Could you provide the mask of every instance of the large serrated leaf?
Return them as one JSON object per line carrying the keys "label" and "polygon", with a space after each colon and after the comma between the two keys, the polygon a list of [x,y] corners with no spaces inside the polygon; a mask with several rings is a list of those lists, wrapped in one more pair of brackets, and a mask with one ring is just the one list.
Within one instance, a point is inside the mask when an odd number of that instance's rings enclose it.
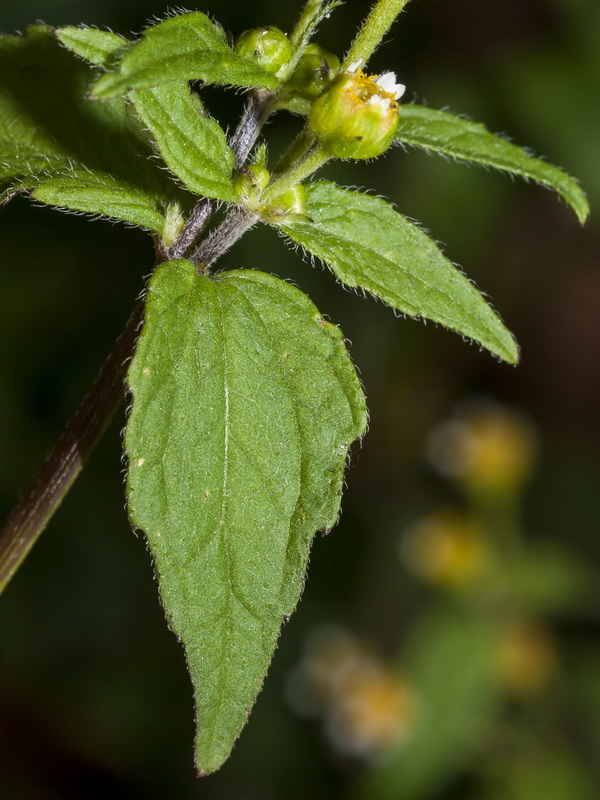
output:
{"label": "large serrated leaf", "polygon": [[97,66],[108,67],[115,58],[130,46],[130,42],[123,37],[110,31],[105,31],[83,26],[68,26],[54,30],[55,34],[61,43],[72,52]]}
{"label": "large serrated leaf", "polygon": [[239,57],[227,44],[222,29],[201,12],[191,12],[174,16],[146,30],[140,42],[127,51],[116,70],[105,75],[94,85],[93,94],[99,98],[107,98],[125,94],[130,90],[160,86],[173,81],[190,80],[201,80],[207,83],[216,83],[247,87],[277,88],[278,82],[275,76],[248,59]]}
{"label": "large serrated leaf", "polygon": [[339,329],[327,323],[299,290],[269,275],[253,271],[225,272],[212,279],[198,274],[190,262],[180,261],[161,264],[150,282],[143,330],[127,378],[134,400],[124,442],[129,460],[128,499],[131,521],[145,531],[156,566],[162,598],[171,627],[184,644],[195,693],[197,712],[196,760],[202,774],[216,770],[227,757],[245,721],[267,670],[283,618],[293,611],[303,583],[310,543],[315,531],[332,527],[338,512],[345,462],[350,444],[365,431],[365,401]]}
{"label": "large serrated leaf", "polygon": [[153,88],[131,91],[130,98],[137,113],[150,132],[163,159],[171,171],[193,192],[205,196],[227,201],[235,200],[232,182],[232,171],[235,164],[235,158],[223,130],[215,120],[201,114],[192,100],[188,84],[183,81]]}
{"label": "large serrated leaf", "polygon": [[589,205],[585,194],[576,180],[560,169],[527,153],[524,149],[515,145],[503,138],[490,133],[483,125],[446,112],[408,104],[401,106],[399,127],[396,136],[397,142],[451,156],[458,159],[486,165],[533,180],[555,191],[562,196],[573,209],[583,223],[589,214]]}
{"label": "large serrated leaf", "polygon": [[[49,28],[38,26],[30,29],[26,37],[0,35],[0,184],[9,187],[7,195],[21,188],[36,188],[43,180],[64,177],[69,182],[75,174],[110,175],[116,191],[136,194],[139,206],[145,206],[144,215],[152,217],[152,229],[157,230],[158,216],[171,201],[178,200],[182,206],[190,205],[185,194],[151,160],[152,150],[135,119],[120,98],[101,104],[84,99],[93,71],[62,48]],[[105,213],[108,198],[103,195],[101,205],[84,209],[97,214]],[[117,217],[122,198],[115,197],[110,216]],[[66,192],[60,205],[82,211],[80,205],[69,206]],[[133,221],[129,214],[125,219]]]}
{"label": "large serrated leaf", "polygon": [[493,353],[512,364],[518,361],[518,350],[513,337],[473,285],[445,257],[432,239],[401,215],[386,201],[325,182],[317,182],[307,186],[308,194],[307,221],[284,225],[280,228],[294,241],[325,262],[345,285],[366,290],[400,311],[412,316],[428,318],[477,341]]}

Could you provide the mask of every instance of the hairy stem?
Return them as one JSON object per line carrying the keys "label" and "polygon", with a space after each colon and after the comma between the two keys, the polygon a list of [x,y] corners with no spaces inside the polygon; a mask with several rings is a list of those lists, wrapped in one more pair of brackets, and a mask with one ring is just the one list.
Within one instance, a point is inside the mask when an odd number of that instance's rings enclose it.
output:
{"label": "hairy stem", "polygon": [[199,271],[203,272],[219,258],[251,227],[259,220],[258,215],[239,207],[234,207],[218,227],[211,231],[209,235],[203,240],[189,259],[197,266]]}
{"label": "hairy stem", "polygon": [[293,48],[296,50],[304,38],[306,30],[310,27],[313,20],[320,12],[325,0],[308,0],[290,36],[290,42]]}
{"label": "hairy stem", "polygon": [[[48,523],[83,468],[86,462],[123,400],[125,366],[133,351],[138,330],[143,318],[143,302],[139,301],[126,326],[75,416],[50,454],[31,488],[13,511],[0,532],[0,593],[4,589]],[[259,216],[235,206],[219,226],[209,233],[192,254],[191,259],[203,269],[211,265],[258,220]],[[274,109],[273,94],[265,90],[255,90],[250,95],[240,122],[231,139],[231,144],[238,167],[243,165],[256,141],[262,127]],[[212,219],[217,207],[215,201],[203,197],[195,207],[176,242],[166,251],[159,245],[157,249],[158,260],[185,257]]]}
{"label": "hairy stem", "polygon": [[11,514],[0,532],[0,591],[1,593],[30,550],[80,473],[93,450],[123,400],[124,394],[123,384],[127,361],[131,355],[143,314],[143,303],[139,301],[117,341],[114,349],[102,367],[91,389],[64,433],[49,455],[34,484]]}
{"label": "hairy stem", "polygon": [[[251,92],[238,125],[230,141],[230,145],[234,153],[237,167],[241,167],[245,162],[258,137],[261,129],[272,110],[272,93],[266,90],[259,90]],[[190,215],[179,237],[169,250],[167,254],[170,259],[176,259],[185,256],[208,225],[214,215],[217,208],[217,201],[207,198],[202,198],[197,204]]]}
{"label": "hairy stem", "polygon": [[300,60],[310,40],[314,34],[319,24],[338,6],[343,4],[343,0],[330,0],[326,2],[322,0],[308,0],[302,13],[290,36],[290,42],[293,52],[291,59],[277,72],[277,76],[283,83],[290,77]]}
{"label": "hairy stem", "polygon": [[378,0],[368,16],[349,50],[342,65],[342,72],[353,62],[360,60],[363,66],[378,46],[396,18],[410,0]]}
{"label": "hairy stem", "polygon": [[251,93],[238,126],[231,139],[230,144],[236,159],[236,164],[238,168],[244,164],[257,139],[262,127],[273,110],[272,102],[273,94],[265,89],[257,89]]}
{"label": "hairy stem", "polygon": [[191,248],[197,238],[203,231],[214,214],[217,206],[216,201],[208,198],[204,198],[197,203],[189,217],[181,233],[167,253],[168,259],[177,259],[183,257],[187,251]]}
{"label": "hairy stem", "polygon": [[305,126],[300,132],[276,164],[272,172],[274,178],[283,173],[293,165],[297,161],[303,158],[316,141],[315,137],[308,126]]}

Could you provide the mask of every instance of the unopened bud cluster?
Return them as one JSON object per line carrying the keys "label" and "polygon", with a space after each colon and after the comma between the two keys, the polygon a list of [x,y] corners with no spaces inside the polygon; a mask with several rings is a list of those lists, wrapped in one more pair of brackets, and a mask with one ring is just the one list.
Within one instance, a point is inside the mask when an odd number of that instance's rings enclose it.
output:
{"label": "unopened bud cluster", "polygon": [[234,187],[240,203],[248,209],[252,211],[256,211],[260,204],[262,193],[270,181],[270,172],[265,168],[257,164],[245,166],[234,182]]}
{"label": "unopened bud cluster", "polygon": [[297,219],[306,215],[307,195],[305,187],[301,184],[296,184],[277,195],[265,204],[263,200],[263,194],[270,181],[271,176],[268,170],[259,164],[253,164],[243,168],[234,181],[234,186],[239,202],[248,210],[259,213],[264,220],[281,222],[285,220]]}

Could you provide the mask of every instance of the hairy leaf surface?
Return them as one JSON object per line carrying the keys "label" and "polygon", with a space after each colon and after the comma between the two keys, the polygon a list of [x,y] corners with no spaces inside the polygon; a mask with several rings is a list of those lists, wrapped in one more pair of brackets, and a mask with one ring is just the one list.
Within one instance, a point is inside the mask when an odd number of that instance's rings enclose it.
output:
{"label": "hairy leaf surface", "polygon": [[228,145],[225,133],[216,121],[200,113],[191,96],[188,84],[184,81],[148,89],[142,89],[131,92],[130,97],[138,115],[150,132],[164,161],[172,172],[192,191],[205,196],[227,201],[235,199],[231,176],[236,159]]}
{"label": "hairy leaf surface", "polygon": [[316,530],[331,528],[338,513],[345,461],[350,444],[365,431],[366,413],[362,392],[339,330],[323,320],[308,299],[300,291],[272,276],[252,271],[227,272],[212,278],[199,275],[188,261],[161,264],[149,285],[144,327],[127,377],[134,400],[124,440],[129,461],[128,498],[131,521],[145,532],[155,563],[165,609],[171,626],[184,645],[195,692],[197,712],[196,760],[203,774],[217,769],[227,756],[248,715],[269,664],[283,618],[293,611],[302,587],[310,543]]}
{"label": "hairy leaf surface", "polygon": [[109,173],[79,171],[75,170],[72,175],[63,175],[42,179],[32,191],[32,198],[49,205],[95,214],[128,222],[160,234],[164,226],[164,216],[156,210],[156,203],[146,194],[133,187],[128,187],[121,182],[116,181]]}
{"label": "hairy leaf surface", "polygon": [[398,142],[451,156],[458,159],[486,165],[533,180],[555,191],[562,196],[575,212],[580,222],[584,222],[590,212],[586,196],[576,180],[560,169],[530,155],[523,149],[500,137],[489,132],[484,125],[445,112],[416,105],[401,105],[400,121],[396,137]]}
{"label": "hairy leaf surface", "polygon": [[[20,189],[35,188],[45,179],[63,177],[70,183],[76,174],[111,175],[115,189],[122,195],[113,202],[110,216],[115,216],[123,194],[134,193],[153,218],[152,229],[156,229],[158,215],[169,202],[177,199],[183,207],[190,204],[183,191],[150,161],[152,150],[137,121],[120,98],[103,104],[85,99],[93,71],[62,48],[49,28],[38,26],[29,29],[27,36],[0,36],[0,188],[8,188],[7,196]],[[84,209],[93,213],[104,214],[108,199],[102,194],[96,194],[101,204]],[[66,191],[60,205],[82,211],[79,205],[69,205]],[[133,221],[130,215],[123,219]]]}
{"label": "hairy leaf surface", "polygon": [[247,87],[277,88],[278,82],[275,76],[248,59],[239,57],[227,43],[223,30],[201,12],[191,12],[174,16],[146,30],[140,42],[127,51],[115,72],[104,75],[93,88],[94,95],[99,98],[108,98],[127,93],[129,90],[159,86],[174,81],[193,80]]}
{"label": "hairy leaf surface", "polygon": [[518,351],[513,337],[473,285],[445,257],[434,242],[419,228],[395,211],[389,203],[381,199],[345,189],[327,181],[307,185],[308,195],[307,215],[311,220],[281,226],[282,230],[294,241],[325,262],[345,285],[366,290],[400,311],[415,317],[428,318],[473,339],[508,362],[515,363],[518,359]]}
{"label": "hairy leaf surface", "polygon": [[105,67],[109,66],[115,58],[130,46],[130,42],[122,36],[109,31],[105,31],[83,26],[68,26],[54,30],[55,34],[61,43],[71,51],[95,65]]}

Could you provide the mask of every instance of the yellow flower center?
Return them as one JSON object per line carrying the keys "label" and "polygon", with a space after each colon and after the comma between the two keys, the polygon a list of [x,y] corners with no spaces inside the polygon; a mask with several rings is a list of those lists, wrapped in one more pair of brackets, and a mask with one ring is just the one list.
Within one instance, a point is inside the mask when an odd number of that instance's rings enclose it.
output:
{"label": "yellow flower center", "polygon": [[383,100],[385,99],[389,100],[389,106],[390,110],[394,111],[399,107],[393,94],[386,91],[379,85],[376,82],[378,75],[367,75],[363,70],[357,70],[352,76],[352,98],[358,104],[368,102],[373,96],[377,96]]}

